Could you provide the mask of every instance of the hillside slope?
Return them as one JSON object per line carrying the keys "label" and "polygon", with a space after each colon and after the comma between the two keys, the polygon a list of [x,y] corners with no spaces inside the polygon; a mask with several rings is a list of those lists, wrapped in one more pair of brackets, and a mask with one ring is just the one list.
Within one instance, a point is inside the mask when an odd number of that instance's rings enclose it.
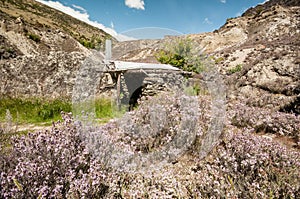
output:
{"label": "hillside slope", "polygon": [[[257,6],[249,9],[240,17],[228,19],[226,23],[218,30],[209,33],[205,33],[188,35],[197,45],[205,49],[205,53],[211,55],[215,60],[220,72],[228,82],[229,99],[234,100],[238,98],[248,104],[255,106],[272,108],[276,110],[290,111],[299,114],[300,71],[299,67],[300,47],[300,5],[299,1],[283,1],[271,0],[262,5]],[[125,60],[155,62],[155,52],[162,48],[161,43],[167,42],[172,38],[166,37],[163,41],[155,40],[146,40],[122,42],[117,45],[114,53],[116,58]],[[122,56],[119,52],[125,52]],[[239,67],[241,71],[235,70]]]}
{"label": "hillside slope", "polygon": [[87,48],[100,48],[107,37],[111,38],[111,36],[101,30],[89,25],[61,12],[32,0],[5,0],[0,2],[0,16],[1,20],[0,37],[0,94],[8,96],[42,96],[55,98],[65,96],[70,97],[77,71],[82,62],[92,52]]}
{"label": "hillside slope", "polygon": [[64,32],[80,42],[87,41],[93,42],[95,44],[103,42],[105,37],[111,37],[110,35],[99,29],[74,18],[64,13],[33,0],[4,0],[0,2],[0,7],[1,19],[8,20],[15,19],[19,17],[28,25],[38,30],[49,29],[56,30],[58,29]]}

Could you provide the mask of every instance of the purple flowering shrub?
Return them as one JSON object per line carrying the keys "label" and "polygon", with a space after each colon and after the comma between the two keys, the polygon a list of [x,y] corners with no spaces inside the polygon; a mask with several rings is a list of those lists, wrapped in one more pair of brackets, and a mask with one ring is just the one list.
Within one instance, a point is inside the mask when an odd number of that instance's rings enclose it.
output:
{"label": "purple flowering shrub", "polygon": [[[201,136],[208,127],[210,119],[209,110],[211,105],[208,96],[197,99],[195,97],[180,95],[161,94],[157,96],[151,97],[151,99],[140,104],[140,108],[133,112],[128,113],[131,117],[128,117],[119,124],[118,129],[122,137],[122,141],[134,147],[134,151],[139,151],[146,153],[154,149],[156,149],[169,144],[173,140],[174,140],[177,133],[194,133],[191,131],[196,131],[194,136]],[[184,125],[188,125],[189,132],[185,132],[186,128]],[[196,101],[189,99],[194,97]],[[194,109],[194,112],[188,109]],[[190,121],[194,121],[194,123],[190,122]],[[202,128],[196,128],[200,126]],[[185,121],[189,120],[189,122]]]}
{"label": "purple flowering shrub", "polygon": [[174,161],[180,155],[184,153],[198,141],[202,135],[206,133],[209,125],[210,117],[210,108],[211,104],[208,96],[204,96],[200,99],[194,96],[185,96],[183,95],[162,93],[140,103],[139,108],[134,111],[126,113],[123,117],[118,120],[109,122],[106,125],[96,129],[85,131],[88,133],[83,133],[85,142],[88,149],[96,158],[107,166],[112,167],[119,171],[136,172],[140,170],[144,171],[144,169],[151,170],[150,167],[157,169],[161,167],[163,163]]}
{"label": "purple flowering shrub", "polygon": [[199,162],[197,166],[192,170],[198,175],[202,176],[197,185],[197,189],[204,198],[215,196],[220,197],[225,196],[231,198],[299,198],[300,194],[300,172],[299,168],[300,164],[300,155],[299,151],[290,150],[285,147],[266,138],[254,135],[241,133],[236,133],[229,142],[224,142],[208,157],[204,160]]}
{"label": "purple flowering shrub", "polygon": [[[200,159],[198,154],[202,138],[209,129],[211,117],[211,101],[208,96],[199,96],[196,107],[193,100],[177,95],[162,95],[141,103],[137,110],[126,114],[121,119],[111,121],[100,127],[83,127],[78,121],[74,122],[70,114],[63,114],[63,122],[56,122],[51,129],[13,138],[10,150],[4,152],[0,149],[0,198],[300,198],[300,152],[294,149],[290,149],[265,137],[242,132],[255,126],[259,119],[248,120],[251,114],[263,120],[269,117],[275,121],[277,113],[270,113],[263,109],[257,116],[251,108],[229,109],[229,117],[234,118],[225,128],[224,133],[219,145],[204,159]],[[285,122],[282,114],[278,113],[279,120],[288,127],[282,127],[278,124],[273,124],[283,129],[292,128],[286,135],[296,135],[294,120],[290,118],[291,123]],[[154,151],[163,152],[168,149],[173,149],[177,161],[166,161],[167,151],[156,159],[151,154],[159,155]],[[240,112],[245,109],[250,112],[244,112],[245,116]],[[242,130],[236,127],[247,127]],[[184,153],[177,153],[180,149]],[[189,129],[196,132],[188,132]],[[190,146],[185,148],[184,144]]]}
{"label": "purple flowering shrub", "polygon": [[147,175],[137,173],[127,174],[120,179],[122,193],[123,198],[223,198],[299,198],[300,194],[300,182],[299,178],[300,154],[298,151],[290,150],[266,138],[260,136],[245,134],[240,132],[231,135],[232,138],[218,146],[211,154],[201,161],[197,156],[189,155],[185,155],[176,163],[168,165],[157,171]]}
{"label": "purple flowering shrub", "polygon": [[36,198],[40,197],[47,198],[62,198],[69,196],[78,198],[85,197],[94,197],[105,193],[107,186],[102,183],[103,172],[99,171],[100,165],[95,165],[96,163],[91,160],[90,154],[87,152],[73,123],[70,115],[64,114],[62,123],[54,123],[50,131],[46,130],[43,132],[29,133],[28,136],[16,137],[13,141],[13,146],[9,154],[4,154],[1,157],[1,176],[0,188],[1,187],[0,197],[7,198]]}
{"label": "purple flowering shrub", "polygon": [[298,146],[300,146],[300,117],[293,114],[272,111],[269,109],[254,107],[250,107],[240,103],[239,104],[231,105],[228,113],[231,123],[235,126],[241,128],[245,128],[252,132],[261,133],[270,133],[285,136],[289,136],[295,139]]}

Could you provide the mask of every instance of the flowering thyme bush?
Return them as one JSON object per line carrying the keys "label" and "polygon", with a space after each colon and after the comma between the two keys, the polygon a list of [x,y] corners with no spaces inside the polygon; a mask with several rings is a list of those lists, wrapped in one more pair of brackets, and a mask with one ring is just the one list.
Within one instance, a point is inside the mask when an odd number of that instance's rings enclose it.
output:
{"label": "flowering thyme bush", "polygon": [[253,132],[258,132],[271,133],[280,135],[289,136],[295,139],[299,147],[300,144],[300,117],[293,114],[289,114],[280,112],[275,112],[268,109],[253,107],[246,106],[245,104],[239,103],[241,104],[231,105],[228,115],[231,119],[231,123],[236,126],[240,128],[246,128]]}
{"label": "flowering thyme bush", "polygon": [[178,156],[189,150],[192,146],[203,134],[207,132],[210,120],[210,101],[207,96],[200,99],[194,96],[187,96],[176,94],[170,94],[162,93],[140,104],[138,109],[132,112],[126,113],[122,118],[117,121],[113,121],[102,127],[94,130],[90,130],[84,133],[84,139],[89,150],[94,154],[96,158],[103,162],[108,166],[120,171],[135,172],[141,170],[145,173],[145,170],[158,169],[168,162],[174,161]]}
{"label": "flowering thyme bush", "polygon": [[[289,149],[269,139],[253,134],[242,133],[240,129],[227,124],[225,138],[208,157],[200,159],[198,153],[185,153],[177,157],[175,161],[167,162],[163,159],[158,163],[155,158],[148,161],[143,160],[149,154],[171,143],[170,138],[176,138],[177,127],[182,129],[182,125],[195,125],[188,122],[189,116],[197,116],[198,129],[195,142],[187,149],[191,152],[197,149],[198,141],[207,130],[211,112],[206,110],[210,105],[210,100],[202,96],[198,102],[199,107],[191,112],[182,112],[185,107],[181,107],[187,99],[180,101],[178,96],[165,96],[156,98],[160,103],[147,102],[140,105],[139,109],[129,114],[131,120],[124,118],[119,121],[113,121],[101,127],[85,128],[72,121],[70,114],[63,114],[63,122],[54,124],[50,131],[31,133],[27,136],[17,137],[13,139],[11,151],[3,153],[0,149],[0,198],[300,198],[300,151]],[[149,117],[159,119],[166,117],[163,123],[151,124]],[[148,126],[158,128],[151,133],[147,132],[137,132],[137,130],[148,130]],[[146,171],[149,167],[148,163],[160,169]],[[136,137],[134,132],[141,133],[145,140]],[[159,113],[151,113],[152,108],[163,110]],[[117,165],[118,170],[110,169]],[[178,103],[167,103],[173,100]],[[136,172],[136,168],[144,168]],[[131,154],[139,154],[132,157]]]}
{"label": "flowering thyme bush", "polygon": [[76,129],[72,123],[70,115],[64,113],[63,118],[63,123],[55,123],[50,131],[31,133],[27,136],[17,137],[13,140],[13,147],[10,153],[1,155],[0,173],[1,183],[0,197],[5,198],[35,198],[39,197],[50,198],[63,198],[67,196],[75,198],[80,198],[84,197],[89,198],[104,195],[107,189],[102,180],[104,175],[100,169],[101,165],[95,163],[91,158],[84,146]]}
{"label": "flowering thyme bush", "polygon": [[296,151],[288,149],[270,140],[259,136],[246,134],[240,132],[232,135],[232,139],[219,145],[214,152],[203,160],[199,160],[197,156],[183,156],[179,162],[173,164],[167,165],[159,170],[147,175],[136,173],[127,174],[120,178],[120,187],[123,198],[244,198],[299,198],[300,194],[299,165],[300,167],[300,153]]}
{"label": "flowering thyme bush", "polygon": [[[199,163],[194,171],[204,175],[204,180],[197,184],[197,188],[202,195],[206,197],[217,196],[224,196],[238,198],[299,198],[300,194],[300,179],[299,181],[300,172],[299,168],[300,164],[300,153],[297,151],[290,150],[266,138],[253,135],[239,133],[233,136],[231,141],[218,147],[214,154],[213,154],[205,160]],[[207,159],[212,159],[212,161],[207,161]]]}

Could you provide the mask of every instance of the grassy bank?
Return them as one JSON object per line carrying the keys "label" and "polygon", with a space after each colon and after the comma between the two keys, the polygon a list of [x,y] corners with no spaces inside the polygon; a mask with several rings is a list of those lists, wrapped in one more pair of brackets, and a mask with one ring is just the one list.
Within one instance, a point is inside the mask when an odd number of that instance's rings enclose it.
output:
{"label": "grassy bank", "polygon": [[10,112],[13,122],[24,123],[36,123],[49,122],[60,119],[60,115],[61,111],[70,112],[72,109],[71,103],[66,100],[60,99],[49,100],[38,98],[16,98],[2,97],[0,100],[0,120],[5,122],[7,115],[7,109]]}
{"label": "grassy bank", "polygon": [[[55,99],[51,100],[38,98],[14,98],[2,97],[0,100],[0,122],[4,122],[7,121],[7,112],[9,111],[11,118],[12,122],[24,124],[29,123],[33,124],[44,123],[50,123],[57,120],[61,119],[61,111],[68,112],[72,112],[72,102],[69,100],[59,99]],[[113,118],[115,116],[114,111],[111,104],[111,100],[106,98],[102,98],[95,101],[95,109],[96,117],[102,120]]]}

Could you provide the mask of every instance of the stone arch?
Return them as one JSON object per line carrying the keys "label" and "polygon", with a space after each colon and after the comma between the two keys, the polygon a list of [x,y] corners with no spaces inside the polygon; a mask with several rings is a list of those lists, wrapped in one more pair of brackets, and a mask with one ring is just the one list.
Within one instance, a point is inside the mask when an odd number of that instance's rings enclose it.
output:
{"label": "stone arch", "polygon": [[141,86],[137,88],[131,95],[129,101],[129,111],[133,110],[133,108],[137,105],[138,99],[142,97],[144,86]]}

